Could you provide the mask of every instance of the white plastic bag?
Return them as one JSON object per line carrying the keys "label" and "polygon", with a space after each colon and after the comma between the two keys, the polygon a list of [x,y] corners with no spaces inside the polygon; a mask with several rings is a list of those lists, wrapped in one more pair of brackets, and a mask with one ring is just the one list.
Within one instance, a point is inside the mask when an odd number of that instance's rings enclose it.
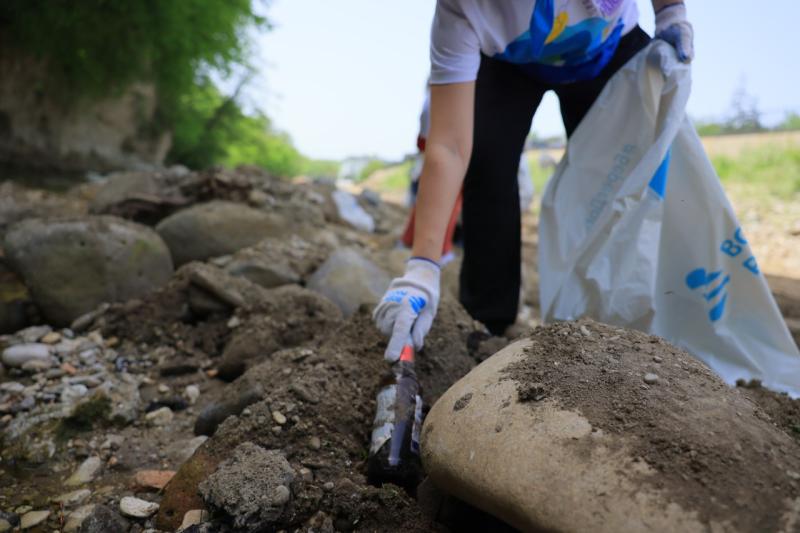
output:
{"label": "white plastic bag", "polygon": [[690,68],[678,62],[672,48],[656,40],[624,66],[609,82],[570,140],[565,154],[543,195],[539,236],[540,295],[543,319],[548,321],[588,316],[603,322],[631,327],[661,336],[699,357],[731,385],[738,379],[759,379],[767,387],[800,397],[800,354],[785,324],[697,134],[684,112],[690,89]]}

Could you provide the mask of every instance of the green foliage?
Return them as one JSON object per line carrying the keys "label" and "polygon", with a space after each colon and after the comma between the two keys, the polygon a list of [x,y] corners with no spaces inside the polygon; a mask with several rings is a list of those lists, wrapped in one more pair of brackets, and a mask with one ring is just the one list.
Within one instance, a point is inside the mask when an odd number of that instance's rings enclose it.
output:
{"label": "green foliage", "polygon": [[800,130],[800,114],[794,112],[790,112],[786,114],[784,119],[776,128],[777,130],[784,131],[795,131]]}
{"label": "green foliage", "polygon": [[382,160],[378,159],[371,159],[367,164],[361,171],[354,181],[359,182],[363,181],[370,177],[373,173],[384,168],[388,166],[386,162]]}
{"label": "green foliage", "polygon": [[725,126],[721,123],[706,121],[696,121],[695,126],[697,131],[700,136],[712,136],[721,135],[725,133]]}
{"label": "green foliage", "polygon": [[735,158],[727,156],[716,156],[711,159],[722,182],[748,185],[754,194],[770,195],[782,198],[791,198],[796,195],[800,194],[800,147],[787,145],[766,145],[744,151]]}
{"label": "green foliage", "polygon": [[4,0],[0,5],[0,33],[6,47],[17,48],[46,61],[50,87],[57,88],[61,95],[68,98],[104,96],[124,88],[136,81],[155,81],[167,115],[181,110],[174,107],[179,97],[187,93],[201,72],[213,70],[228,74],[235,66],[244,64],[248,49],[247,39],[243,38],[245,29],[252,26],[265,27],[268,23],[252,9],[251,0],[184,0],[159,2],[155,0],[82,0],[78,2],[62,0]]}
{"label": "green foliage", "polygon": [[340,165],[339,161],[327,160],[316,160],[303,157],[301,164],[300,174],[314,178],[321,177],[334,179],[338,176]]}
{"label": "green foliage", "polygon": [[274,131],[268,118],[260,113],[246,115],[234,99],[224,97],[209,79],[205,79],[181,97],[180,106],[187,111],[176,116],[173,129],[173,146],[167,161],[181,163],[194,168],[202,168],[214,165],[236,166],[242,164],[257,165],[279,176],[293,176],[299,173],[305,161],[286,135]]}

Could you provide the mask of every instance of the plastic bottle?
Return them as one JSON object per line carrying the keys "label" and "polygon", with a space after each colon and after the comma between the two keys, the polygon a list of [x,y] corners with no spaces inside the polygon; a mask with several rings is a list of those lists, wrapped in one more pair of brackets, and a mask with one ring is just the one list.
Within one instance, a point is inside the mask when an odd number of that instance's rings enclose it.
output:
{"label": "plastic bottle", "polygon": [[423,405],[420,388],[414,368],[414,347],[409,343],[403,349],[399,360],[392,365],[392,373],[385,379],[377,396],[376,414],[373,425],[367,474],[369,482],[374,485],[381,485],[388,482],[393,483],[413,492],[420,481],[422,469],[419,454],[419,442]]}

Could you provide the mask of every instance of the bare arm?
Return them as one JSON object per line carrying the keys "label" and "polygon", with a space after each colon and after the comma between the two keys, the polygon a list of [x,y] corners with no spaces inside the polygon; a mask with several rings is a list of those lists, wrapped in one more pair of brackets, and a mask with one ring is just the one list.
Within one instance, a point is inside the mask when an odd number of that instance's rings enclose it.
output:
{"label": "bare arm", "polygon": [[420,185],[417,200],[413,255],[439,261],[447,225],[466,172],[472,148],[475,82],[431,86],[430,106],[431,126],[426,144],[424,165],[420,178]]}

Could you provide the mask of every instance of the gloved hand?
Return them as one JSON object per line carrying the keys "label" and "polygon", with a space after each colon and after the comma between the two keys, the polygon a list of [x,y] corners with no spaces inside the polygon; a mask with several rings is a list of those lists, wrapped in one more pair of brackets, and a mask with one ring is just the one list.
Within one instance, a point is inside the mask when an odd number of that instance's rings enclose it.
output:
{"label": "gloved hand", "polygon": [[683,2],[672,4],[663,7],[656,12],[656,19],[655,38],[664,40],[675,48],[680,61],[686,63],[690,63],[694,57],[693,40],[693,28],[687,19],[686,7]]}
{"label": "gloved hand", "polygon": [[411,339],[416,350],[422,349],[424,338],[430,329],[438,307],[440,283],[440,266],[432,260],[414,257],[408,260],[404,276],[393,280],[382,300],[373,311],[373,319],[381,332],[391,337],[385,352],[385,358],[391,362],[398,361],[403,345]]}

